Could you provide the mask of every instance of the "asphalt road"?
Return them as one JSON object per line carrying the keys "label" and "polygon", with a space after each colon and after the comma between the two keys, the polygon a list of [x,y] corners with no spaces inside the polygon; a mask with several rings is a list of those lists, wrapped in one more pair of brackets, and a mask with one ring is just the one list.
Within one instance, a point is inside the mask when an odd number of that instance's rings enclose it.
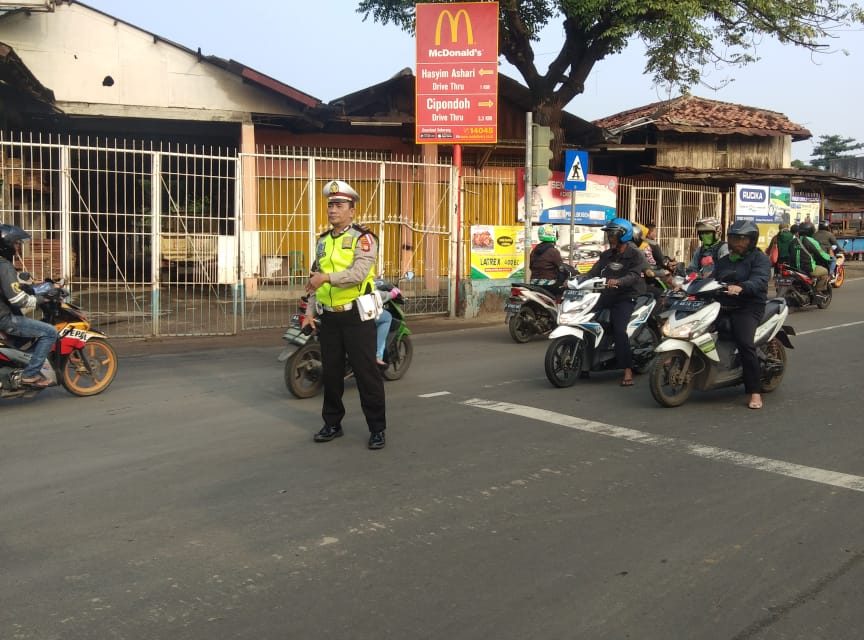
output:
{"label": "asphalt road", "polygon": [[100,397],[77,399],[56,388],[33,400],[0,404],[0,639],[442,638],[551,639],[858,639],[864,627],[864,458],[859,376],[864,360],[864,278],[845,284],[828,310],[794,313],[789,320],[798,332],[784,382],[760,411],[747,410],[742,389],[700,393],[679,409],[661,409],[652,399],[643,376],[632,389],[617,387],[618,374],[598,375],[569,389],[552,389],[543,373],[544,340],[516,346],[503,326],[415,335],[415,360],[406,379],[388,385],[388,448],[370,453],[355,388],[348,384],[346,437],[323,445],[310,441],[320,424],[320,398],[302,401],[289,398],[282,382],[278,344],[126,356],[114,385]]}

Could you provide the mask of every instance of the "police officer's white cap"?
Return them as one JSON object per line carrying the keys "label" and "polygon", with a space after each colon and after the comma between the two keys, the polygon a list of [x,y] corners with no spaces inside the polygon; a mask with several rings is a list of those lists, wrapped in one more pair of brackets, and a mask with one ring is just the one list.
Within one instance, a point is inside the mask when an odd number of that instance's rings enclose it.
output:
{"label": "police officer's white cap", "polygon": [[323,192],[329,203],[332,202],[346,201],[356,203],[360,198],[359,194],[346,182],[339,180],[332,180],[325,184]]}

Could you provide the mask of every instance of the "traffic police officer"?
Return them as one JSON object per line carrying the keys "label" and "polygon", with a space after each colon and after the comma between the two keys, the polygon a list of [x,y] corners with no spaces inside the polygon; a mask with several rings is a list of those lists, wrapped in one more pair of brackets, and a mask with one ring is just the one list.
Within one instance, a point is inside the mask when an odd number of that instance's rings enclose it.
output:
{"label": "traffic police officer", "polygon": [[316,249],[316,257],[306,289],[310,296],[303,324],[318,326],[322,355],[324,396],[322,414],[324,425],[315,435],[314,442],[327,442],[343,435],[341,422],[346,412],[343,403],[345,360],[347,356],[357,382],[361,405],[370,433],[368,446],[371,450],[385,447],[385,396],[382,377],[376,362],[376,327],[374,322],[361,320],[356,301],[358,296],[374,292],[374,274],[378,241],[369,229],[352,223],[359,195],[349,184],[340,180],[332,180],[325,184],[324,193],[328,203],[327,212],[331,229],[319,236]]}

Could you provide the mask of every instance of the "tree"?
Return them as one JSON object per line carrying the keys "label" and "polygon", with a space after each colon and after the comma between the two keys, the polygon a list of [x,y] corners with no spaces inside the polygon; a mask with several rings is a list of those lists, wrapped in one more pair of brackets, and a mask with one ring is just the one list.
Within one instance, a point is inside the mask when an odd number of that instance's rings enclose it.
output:
{"label": "tree", "polygon": [[[698,82],[705,67],[712,64],[745,65],[757,59],[754,47],[763,36],[774,37],[782,43],[795,45],[817,52],[825,51],[833,30],[864,22],[864,12],[857,4],[830,0],[581,0],[499,0],[499,49],[504,58],[519,70],[532,94],[534,122],[553,127],[556,152],[560,153],[562,145],[560,126],[562,109],[576,96],[583,93],[586,80],[597,62],[624,50],[633,39],[642,39],[647,49],[645,72],[653,76],[655,83],[685,90]],[[360,0],[357,12],[382,24],[393,23],[409,33],[414,31],[415,0]],[[532,44],[538,40],[540,31],[553,20],[561,20],[564,40],[560,50],[543,75],[537,68]]]}
{"label": "tree", "polygon": [[811,154],[811,166],[818,168],[827,169],[829,164],[829,160],[833,158],[837,158],[846,153],[859,149],[864,148],[864,143],[858,143],[854,138],[842,137],[838,135],[821,135]]}

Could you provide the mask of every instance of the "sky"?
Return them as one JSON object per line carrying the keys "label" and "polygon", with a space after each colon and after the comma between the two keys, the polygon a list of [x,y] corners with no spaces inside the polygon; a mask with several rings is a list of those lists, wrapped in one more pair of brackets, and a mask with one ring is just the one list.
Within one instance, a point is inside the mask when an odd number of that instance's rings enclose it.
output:
{"label": "sky", "polygon": [[[414,38],[392,24],[384,26],[356,13],[358,0],[258,0],[239,3],[233,0],[83,0],[85,4],[192,49],[201,48],[202,53],[235,60],[326,102],[385,80],[406,67],[415,68]],[[704,77],[705,84],[691,88],[692,95],[781,112],[794,122],[810,129],[813,139],[792,144],[792,158],[809,162],[814,142],[820,135],[838,135],[864,142],[864,121],[859,110],[864,106],[864,29],[839,32],[829,46],[834,53],[815,56],[808,51],[766,40],[756,50],[761,60],[744,68],[711,69]],[[644,50],[637,40],[622,53],[597,63],[587,80],[585,91],[569,104],[566,110],[584,119],[593,120],[678,95],[653,86],[652,79],[644,74]],[[559,25],[549,25],[534,48],[537,66],[542,73],[560,49],[562,41]],[[500,72],[523,82],[520,73],[501,57]]]}

